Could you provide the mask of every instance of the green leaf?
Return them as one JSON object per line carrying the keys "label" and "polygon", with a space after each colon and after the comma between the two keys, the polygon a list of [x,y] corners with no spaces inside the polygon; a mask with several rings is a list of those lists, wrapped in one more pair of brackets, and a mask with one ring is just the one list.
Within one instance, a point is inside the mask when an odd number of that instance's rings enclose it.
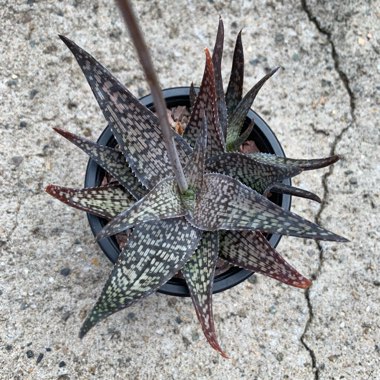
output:
{"label": "green leaf", "polygon": [[206,166],[208,171],[221,173],[232,177],[242,182],[246,185],[251,187],[258,192],[262,193],[273,183],[282,181],[283,179],[292,177],[300,173],[303,170],[294,165],[287,165],[283,163],[268,162],[268,160],[262,159],[262,156],[247,155],[240,153],[225,153],[221,154],[216,154],[207,160]]}
{"label": "green leaf", "polygon": [[228,357],[221,348],[218,342],[214,324],[212,305],[212,299],[213,283],[216,263],[218,258],[219,248],[219,234],[214,232],[204,232],[200,244],[195,253],[186,264],[182,270],[182,273],[186,281],[195,309],[198,319],[201,324],[204,334],[209,344],[223,356]]}
{"label": "green leaf", "polygon": [[214,70],[215,83],[217,99],[217,104],[219,120],[220,127],[225,137],[227,130],[227,110],[225,96],[223,87],[223,83],[221,69],[221,65],[223,53],[224,35],[224,27],[222,19],[220,17],[219,21],[218,30],[213,52],[212,59]]}
{"label": "green leaf", "polygon": [[286,284],[296,287],[303,288],[307,288],[311,285],[311,281],[306,278],[284,260],[282,256],[272,247],[264,236],[259,231],[229,231],[221,233],[220,252],[221,257],[233,265],[268,276]]}
{"label": "green leaf", "polygon": [[131,206],[133,202],[130,195],[124,191],[121,185],[117,184],[109,184],[109,185],[92,188],[76,189],[52,185],[48,185],[45,190],[49,194],[66,204],[70,206],[78,209],[106,219],[112,219],[113,217]]}
{"label": "green leaf", "polygon": [[[75,56],[101,108],[122,151],[133,172],[147,188],[151,188],[162,179],[173,175],[166,148],[162,136],[157,117],[143,105],[106,69],[89,54],[65,37],[60,36]],[[173,131],[180,160],[185,161],[187,155],[191,153],[191,148],[182,138]]]}
{"label": "green leaf", "polygon": [[147,296],[155,291],[181,269],[195,251],[202,233],[197,229],[191,226],[182,218],[178,219],[147,223],[135,227],[130,236],[127,244],[121,253],[117,262],[114,267],[96,304],[84,322],[79,335],[82,338],[95,324],[116,312],[129,306],[138,300]]}
{"label": "green leaf", "polygon": [[101,167],[121,184],[122,184],[131,195],[137,199],[139,199],[144,196],[147,192],[142,186],[142,185],[133,173],[122,154],[118,151],[107,146],[103,146],[64,130],[58,128],[54,128],[55,131],[64,137],[83,151]]}
{"label": "green leaf", "polygon": [[185,169],[185,174],[189,184],[189,186],[193,191],[198,192],[202,189],[203,177],[205,169],[205,163],[207,144],[207,131],[208,129],[206,116],[203,112],[202,119],[202,126],[199,132],[199,135],[191,156],[190,157]]}
{"label": "green leaf", "polygon": [[312,170],[326,167],[333,164],[339,160],[341,156],[335,155],[326,158],[316,159],[295,159],[277,156],[273,154],[263,153],[252,153],[248,155],[253,158],[272,165],[278,165],[276,164],[291,166],[295,166],[303,170]]}
{"label": "green leaf", "polygon": [[202,126],[202,117],[203,111],[206,115],[208,126],[208,153],[211,154],[220,152],[224,152],[224,140],[223,133],[220,126],[218,112],[216,104],[216,94],[214,72],[212,61],[209,51],[206,48],[206,64],[201,86],[192,111],[189,122],[184,132],[184,138],[188,141],[190,145],[194,146]]}
{"label": "green leaf", "polygon": [[186,209],[181,199],[180,194],[175,179],[169,178],[161,181],[144,197],[134,204],[128,209],[124,211],[111,220],[97,235],[98,240],[118,233],[137,225],[148,222],[181,217],[186,213]]}
{"label": "green leaf", "polygon": [[320,203],[322,202],[320,198],[315,194],[306,190],[299,188],[287,185],[280,183],[275,183],[267,188],[264,193],[265,197],[269,192],[283,194],[288,194],[316,201],[316,202]]}
{"label": "green leaf", "polygon": [[225,230],[257,230],[271,233],[275,233],[319,240],[346,241],[346,239],[324,229],[315,224],[308,221],[303,218],[283,209],[270,201],[266,198],[233,178],[219,174],[205,174],[203,180],[203,187],[201,196],[197,197],[197,202],[193,215],[189,214],[185,216],[192,224],[201,229],[206,231]]}
{"label": "green leaf", "polygon": [[243,126],[249,110],[259,91],[264,84],[279,68],[279,66],[263,77],[244,97],[239,103],[235,109],[230,116],[228,125],[227,136],[227,145],[232,145],[239,136]]}
{"label": "green leaf", "polygon": [[240,31],[237,37],[235,47],[231,72],[229,83],[227,89],[225,98],[226,102],[228,115],[232,115],[233,111],[234,111],[241,100],[243,91],[244,69],[244,54],[241,36],[242,31]]}
{"label": "green leaf", "polygon": [[243,145],[250,136],[251,133],[255,125],[253,122],[250,122],[250,124],[248,126],[241,134],[232,144],[233,145],[227,145],[226,148],[227,152],[231,152],[238,151],[241,145]]}

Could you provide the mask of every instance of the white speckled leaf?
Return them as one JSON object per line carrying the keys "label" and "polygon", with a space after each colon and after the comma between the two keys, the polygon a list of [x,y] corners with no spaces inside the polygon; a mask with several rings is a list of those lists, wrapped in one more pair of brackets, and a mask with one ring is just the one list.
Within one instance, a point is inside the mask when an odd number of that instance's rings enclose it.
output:
{"label": "white speckled leaf", "polygon": [[81,338],[97,323],[112,314],[129,306],[138,300],[149,295],[155,291],[181,269],[195,251],[202,233],[187,223],[184,218],[146,223],[135,227],[130,236],[127,245],[121,253],[105,286],[95,306],[89,314],[82,327],[80,333]]}
{"label": "white speckled leaf", "polygon": [[212,61],[209,51],[206,48],[206,61],[205,70],[199,92],[192,110],[189,122],[184,132],[184,138],[188,141],[190,145],[194,146],[202,126],[202,115],[205,111],[208,125],[208,154],[224,152],[224,141],[223,132],[220,127],[219,120],[215,85],[214,72]]}
{"label": "white speckled leaf", "polygon": [[251,187],[260,193],[262,193],[272,184],[294,176],[300,173],[303,170],[296,166],[266,161],[261,159],[261,155],[257,158],[253,156],[249,156],[244,154],[235,152],[236,153],[224,153],[215,155],[208,159],[206,164],[207,170],[227,175],[239,180],[246,185]]}
{"label": "white speckled leaf", "polygon": [[207,145],[207,133],[208,129],[206,116],[203,113],[202,126],[200,130],[198,138],[185,170],[185,174],[188,181],[189,185],[194,191],[198,192],[202,189],[203,178],[205,166],[205,161]]}
{"label": "white speckled leaf", "polygon": [[[73,53],[81,68],[103,112],[104,116],[108,122],[117,141],[133,172],[146,187],[151,188],[163,178],[174,176],[168,156],[157,117],[143,105],[106,69],[89,54],[65,37],[60,37]],[[180,159],[184,161],[187,155],[191,153],[191,148],[182,138],[173,131]]]}
{"label": "white speckled leaf", "polygon": [[196,312],[198,318],[201,324],[205,337],[211,346],[225,357],[227,356],[223,351],[218,343],[214,324],[212,305],[212,297],[213,283],[216,263],[218,258],[219,248],[219,232],[204,232],[200,244],[192,257],[191,257],[182,270],[182,273],[186,281]]}
{"label": "white speckled leaf", "polygon": [[273,154],[263,153],[254,153],[247,155],[261,162],[273,165],[278,165],[295,166],[303,170],[310,170],[322,168],[333,164],[338,161],[340,157],[338,155],[334,155],[329,157],[318,159],[295,159],[277,156]]}
{"label": "white speckled leaf", "polygon": [[126,188],[131,195],[138,199],[144,196],[147,192],[147,190],[143,188],[140,182],[132,172],[128,164],[122,154],[118,151],[109,147],[100,145],[89,140],[58,128],[54,128],[55,131],[77,146],[87,154],[100,166]]}
{"label": "white speckled leaf", "polygon": [[186,218],[197,227],[203,230],[212,231],[221,229],[228,230],[255,230],[314,239],[320,240],[343,241],[347,240],[308,221],[303,218],[283,209],[270,201],[266,198],[233,178],[219,174],[205,174],[203,180],[203,187],[201,195],[197,199],[195,209],[193,214],[186,215]]}
{"label": "white speckled leaf", "polygon": [[226,135],[227,127],[227,110],[225,96],[223,86],[221,67],[223,53],[224,35],[224,27],[222,19],[220,17],[219,22],[218,29],[215,43],[212,57],[212,61],[214,69],[215,85],[217,101],[218,114],[219,120],[219,124],[224,136]]}
{"label": "white speckled leaf", "polygon": [[241,36],[241,30],[237,37],[234,51],[232,68],[230,78],[225,97],[226,101],[228,115],[231,115],[241,100],[242,98],[243,87],[244,73],[244,54]]}
{"label": "white speckled leaf", "polygon": [[47,186],[45,191],[64,203],[70,206],[92,214],[107,219],[111,219],[116,215],[128,208],[133,204],[133,198],[125,191],[121,185],[117,184],[111,184],[109,185],[93,188],[76,189],[52,185]]}
{"label": "white speckled leaf", "polygon": [[176,218],[182,216],[186,213],[186,209],[181,200],[175,179],[169,178],[161,181],[144,197],[134,204],[128,209],[124,211],[112,219],[97,235],[97,239],[101,239],[118,233],[139,224],[152,221],[157,221],[172,218]]}
{"label": "white speckled leaf", "polygon": [[296,287],[302,288],[306,288],[311,285],[311,281],[306,278],[284,260],[282,256],[272,247],[264,236],[259,231],[228,231],[221,233],[220,248],[220,256],[231,264],[251,271],[256,272],[275,279],[286,284]]}

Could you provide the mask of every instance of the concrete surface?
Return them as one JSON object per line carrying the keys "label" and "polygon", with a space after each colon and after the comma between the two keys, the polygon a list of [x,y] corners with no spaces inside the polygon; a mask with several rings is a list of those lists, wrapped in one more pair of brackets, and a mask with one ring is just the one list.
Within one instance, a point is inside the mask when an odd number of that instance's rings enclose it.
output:
{"label": "concrete surface", "polygon": [[113,2],[105,1],[0,0],[0,126],[1,140],[0,163],[1,212],[0,241],[0,379],[380,379],[379,240],[379,142],[380,6],[379,1],[208,1],[196,0],[135,2],[143,24],[163,87],[187,85],[193,80],[199,84],[203,68],[205,45],[212,48],[219,15],[224,17],[226,37],[224,68],[228,74],[236,34],[242,26],[247,65],[245,83],[247,89],[262,76],[266,67],[281,65],[284,69],[264,87],[254,107],[269,123],[291,157],[318,157],[337,152],[345,157],[330,170],[305,173],[293,182],[316,192],[325,200],[322,206],[296,199],[293,210],[349,238],[349,244],[318,243],[285,237],[278,248],[300,271],[314,279],[314,286],[307,293],[259,276],[215,297],[215,314],[220,340],[232,359],[224,361],[206,344],[189,301],[156,294],[100,324],[81,342],[77,336],[82,320],[92,306],[110,271],[110,265],[94,242],[84,214],[66,207],[42,192],[47,183],[81,187],[87,157],[50,130],[55,125],[95,139],[105,126],[105,121],[76,63],[56,34],[65,34],[94,55],[137,95],[145,95],[148,91],[129,39]]}

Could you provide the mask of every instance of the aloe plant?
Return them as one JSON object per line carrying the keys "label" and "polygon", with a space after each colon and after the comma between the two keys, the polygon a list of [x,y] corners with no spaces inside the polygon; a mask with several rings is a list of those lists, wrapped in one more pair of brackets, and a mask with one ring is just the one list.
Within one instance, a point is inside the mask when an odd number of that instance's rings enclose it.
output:
{"label": "aloe plant", "polygon": [[[285,261],[277,251],[270,246],[263,232],[322,240],[341,241],[347,240],[274,204],[266,196],[269,191],[288,193],[318,200],[317,196],[304,190],[282,185],[283,180],[299,174],[303,171],[327,166],[337,161],[337,156],[312,160],[287,159],[263,153],[245,154],[236,152],[254,126],[248,126],[248,132],[243,129],[246,115],[262,85],[277,69],[273,70],[260,81],[242,98],[242,90],[244,71],[243,51],[240,32],[237,39],[229,85],[224,94],[221,72],[221,63],[223,48],[223,23],[220,19],[213,57],[207,49],[205,69],[199,92],[191,91],[192,113],[183,137],[169,129],[162,113],[158,117],[144,106],[104,67],[89,54],[66,37],[60,36],[76,58],[117,141],[118,148],[103,146],[55,127],[57,132],[84,151],[114,179],[111,183],[94,188],[74,189],[50,185],[45,190],[58,199],[71,206],[109,220],[97,237],[101,239],[127,230],[131,233],[96,303],[80,330],[81,338],[98,322],[154,292],[180,270],[185,278],[199,320],[206,338],[212,347],[226,357],[217,340],[212,311],[212,291],[216,262],[219,257],[235,265],[270,277],[295,287],[306,288],[312,283]],[[157,82],[148,71],[152,67],[148,60],[147,71],[152,90],[157,92]],[[132,27],[131,34],[136,45],[139,31]],[[133,23],[133,17],[128,19],[129,28]],[[140,49],[144,54],[148,52],[144,46]],[[123,15],[131,16],[129,8]]]}

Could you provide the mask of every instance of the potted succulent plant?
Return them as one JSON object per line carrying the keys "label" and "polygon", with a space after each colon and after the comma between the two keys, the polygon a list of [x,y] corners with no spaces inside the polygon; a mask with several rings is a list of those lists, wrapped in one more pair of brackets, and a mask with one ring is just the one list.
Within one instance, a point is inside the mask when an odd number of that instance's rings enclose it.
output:
{"label": "potted succulent plant", "polygon": [[[249,141],[254,142],[260,152],[275,154],[281,157],[285,157],[284,151],[273,132],[261,117],[253,111],[249,110],[247,115],[246,124],[250,125],[252,122],[255,126],[248,137]],[[179,87],[163,90],[163,95],[167,106],[169,110],[174,109],[172,123],[173,127],[179,124],[180,131],[187,120],[189,115],[186,109],[190,108],[190,95],[191,87]],[[217,265],[214,279],[213,290],[213,294],[223,291],[236,285],[248,278],[253,272],[242,268],[229,265],[224,261],[219,260],[219,265]],[[106,173],[94,160],[90,159],[87,168],[85,180],[85,188],[100,186],[104,180]],[[190,296],[188,288],[184,279],[178,276],[176,276],[158,289],[158,292],[178,296]],[[120,240],[113,236],[97,241],[103,251],[113,264],[116,262],[121,250],[120,245]],[[88,212],[88,219],[95,237],[108,221]],[[110,127],[107,127],[98,139],[97,144],[114,147],[117,143],[113,135]],[[270,200],[287,210],[290,210],[290,195],[286,194],[279,194],[273,193]],[[271,234],[266,237],[272,247],[276,247],[281,239],[281,235],[277,234]],[[153,98],[149,95],[138,100],[150,110],[153,106]],[[290,186],[290,179],[285,179],[285,182]],[[175,114],[179,108],[179,116]],[[181,118],[181,122],[177,120]]]}
{"label": "potted succulent plant", "polygon": [[49,185],[45,191],[66,203],[108,221],[97,233],[97,239],[104,239],[114,235],[127,232],[127,242],[121,242],[122,250],[96,304],[85,321],[80,331],[81,338],[98,322],[159,289],[180,271],[184,277],[205,336],[212,347],[226,357],[217,340],[213,321],[212,298],[216,263],[220,257],[235,266],[267,275],[292,286],[307,288],[311,283],[282,258],[263,234],[282,234],[322,240],[344,241],[347,240],[290,212],[268,199],[268,193],[292,194],[318,200],[314,194],[294,187],[284,181],[306,170],[327,166],[337,161],[337,156],[311,160],[298,160],[260,152],[246,154],[237,151],[248,138],[257,123],[252,123],[243,129],[251,105],[261,87],[278,69],[272,70],[243,97],[242,86],[244,65],[241,35],[237,39],[231,76],[228,88],[224,94],[220,68],[223,46],[223,24],[220,20],[213,56],[206,50],[206,62],[204,75],[198,94],[192,86],[189,92],[190,117],[181,136],[171,128],[167,118],[167,111],[148,52],[128,2],[118,1],[126,21],[150,86],[157,116],[143,105],[94,58],[66,37],[60,37],[73,53],[90,85],[108,123],[115,142],[95,143],[60,129],[55,130],[85,151],[107,174],[105,183],[99,176],[92,187],[78,190]]}

